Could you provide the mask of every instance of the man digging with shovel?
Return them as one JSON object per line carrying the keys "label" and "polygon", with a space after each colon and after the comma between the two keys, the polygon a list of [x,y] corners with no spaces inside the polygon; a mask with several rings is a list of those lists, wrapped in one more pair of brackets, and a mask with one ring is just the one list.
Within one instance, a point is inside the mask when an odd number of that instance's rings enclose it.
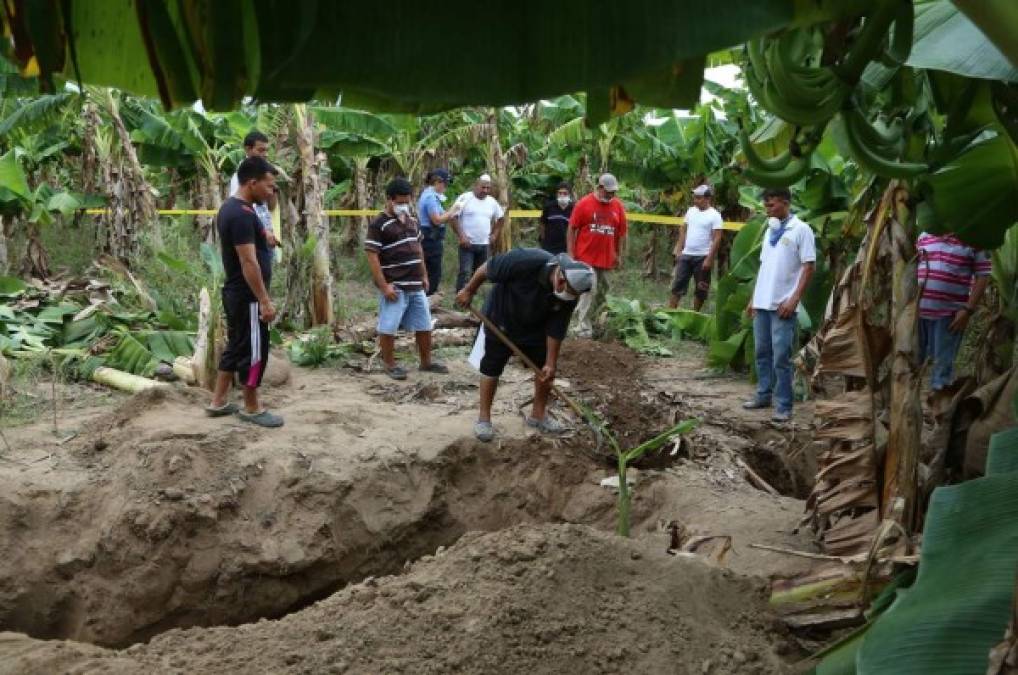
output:
{"label": "man digging with shovel", "polygon": [[572,260],[567,254],[554,255],[539,249],[517,249],[492,258],[479,268],[455,298],[459,305],[467,309],[480,287],[490,279],[494,284],[482,315],[470,310],[483,321],[471,360],[481,373],[479,416],[474,428],[475,436],[484,443],[493,439],[494,431],[491,421],[491,409],[500,376],[511,355],[517,350],[528,358],[540,372],[535,374],[533,410],[526,424],[545,433],[561,433],[565,428],[546,414],[547,399],[554,380],[559,352],[578,298],[592,289],[594,272],[587,264]]}

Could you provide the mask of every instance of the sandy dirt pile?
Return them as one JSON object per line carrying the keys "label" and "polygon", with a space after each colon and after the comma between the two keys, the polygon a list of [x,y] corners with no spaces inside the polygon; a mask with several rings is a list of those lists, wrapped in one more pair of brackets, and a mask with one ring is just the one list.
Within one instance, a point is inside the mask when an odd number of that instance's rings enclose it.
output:
{"label": "sandy dirt pile", "polygon": [[174,630],[120,652],[72,643],[44,642],[10,634],[0,635],[0,662],[6,672],[29,673],[75,672],[218,673],[566,673],[791,673],[788,659],[794,648],[766,606],[767,585],[713,568],[697,559],[668,556],[663,550],[577,525],[519,526],[489,534],[469,533],[453,546],[419,560],[402,575],[368,579],[283,619],[227,628]]}

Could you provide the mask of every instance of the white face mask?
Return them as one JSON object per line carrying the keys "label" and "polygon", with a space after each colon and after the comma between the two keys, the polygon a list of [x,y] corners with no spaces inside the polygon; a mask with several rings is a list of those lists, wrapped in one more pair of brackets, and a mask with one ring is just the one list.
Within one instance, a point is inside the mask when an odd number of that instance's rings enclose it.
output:
{"label": "white face mask", "polygon": [[778,230],[781,226],[781,220],[775,217],[769,217],[767,220],[767,224],[770,230],[774,231]]}
{"label": "white face mask", "polygon": [[561,208],[565,208],[570,202],[570,197],[566,196],[557,196],[557,203]]}
{"label": "white face mask", "polygon": [[439,201],[443,203],[447,201],[448,197],[446,194],[436,192]]}
{"label": "white face mask", "polygon": [[410,208],[409,204],[394,204],[393,208],[394,214],[398,217],[402,218],[410,215]]}
{"label": "white face mask", "polygon": [[563,301],[569,302],[577,299],[577,296],[574,295],[567,291],[554,291],[555,297]]}

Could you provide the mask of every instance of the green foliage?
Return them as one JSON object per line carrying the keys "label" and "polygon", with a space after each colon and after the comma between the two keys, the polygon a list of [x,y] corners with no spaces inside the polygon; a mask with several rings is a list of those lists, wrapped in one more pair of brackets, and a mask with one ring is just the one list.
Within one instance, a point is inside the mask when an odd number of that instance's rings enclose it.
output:
{"label": "green foliage", "polygon": [[295,338],[289,344],[287,351],[290,361],[299,366],[308,367],[319,367],[337,361],[342,361],[356,351],[356,346],[348,343],[340,344],[335,344],[330,328],[323,326]]}

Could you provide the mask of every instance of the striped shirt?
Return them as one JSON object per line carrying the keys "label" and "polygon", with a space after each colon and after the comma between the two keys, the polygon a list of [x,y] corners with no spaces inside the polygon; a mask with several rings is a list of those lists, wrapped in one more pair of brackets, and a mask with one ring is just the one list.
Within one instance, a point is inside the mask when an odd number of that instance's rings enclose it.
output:
{"label": "striped shirt", "polygon": [[400,289],[407,291],[423,290],[423,279],[422,250],[420,242],[420,231],[416,220],[409,216],[405,224],[383,211],[369,225],[364,245],[366,251],[377,253],[384,278],[387,282]]}
{"label": "striped shirt", "polygon": [[991,262],[988,254],[968,246],[952,235],[937,236],[924,232],[918,237],[917,246],[919,255],[918,266],[918,278],[921,289],[919,313],[922,318],[933,319],[952,316],[968,304],[973,277],[990,275],[991,271]]}

